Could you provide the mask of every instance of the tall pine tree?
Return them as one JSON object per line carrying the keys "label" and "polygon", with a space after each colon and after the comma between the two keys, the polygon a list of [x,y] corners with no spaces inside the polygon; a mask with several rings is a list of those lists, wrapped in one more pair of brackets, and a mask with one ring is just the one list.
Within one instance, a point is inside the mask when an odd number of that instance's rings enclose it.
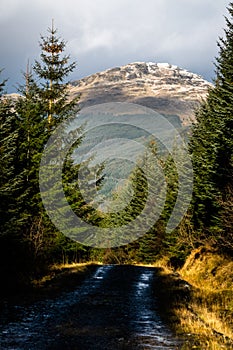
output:
{"label": "tall pine tree", "polygon": [[218,45],[220,49],[216,64],[216,76],[214,88],[210,89],[206,102],[203,103],[200,109],[197,113],[197,122],[193,129],[193,133],[190,144],[190,149],[192,154],[195,177],[193,208],[193,220],[195,229],[203,233],[205,238],[212,239],[229,246],[233,245],[232,236],[227,236],[224,224],[227,213],[223,214],[223,210],[226,202],[233,204],[232,193],[233,165],[233,73],[233,3],[230,3],[228,10],[230,14],[230,19],[226,18],[225,38],[220,39]]}
{"label": "tall pine tree", "polygon": [[70,73],[74,70],[76,66],[75,62],[69,63],[70,55],[64,55],[64,52],[66,45],[65,41],[57,37],[57,32],[52,21],[52,27],[48,29],[48,37],[41,36],[41,40],[40,44],[41,50],[41,61],[36,61],[33,69],[40,81],[40,91],[39,91],[41,98],[45,104],[45,110],[47,117],[49,127],[51,127],[58,122],[62,121],[64,117],[69,116],[77,106],[78,99],[69,100],[68,91],[68,82],[64,81]]}

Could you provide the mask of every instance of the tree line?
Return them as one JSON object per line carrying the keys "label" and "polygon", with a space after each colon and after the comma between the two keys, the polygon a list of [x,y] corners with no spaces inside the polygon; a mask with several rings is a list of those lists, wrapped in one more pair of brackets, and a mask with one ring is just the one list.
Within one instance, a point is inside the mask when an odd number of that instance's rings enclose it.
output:
{"label": "tree line", "polygon": [[77,99],[69,100],[68,85],[65,81],[69,73],[73,71],[76,65],[69,62],[69,56],[65,55],[65,42],[57,36],[57,30],[52,26],[48,31],[48,36],[42,36],[40,42],[41,52],[40,61],[36,61],[32,67],[28,67],[24,75],[24,84],[18,87],[20,97],[15,100],[5,94],[5,81],[1,82],[0,119],[0,192],[1,199],[0,206],[0,257],[1,261],[0,268],[1,276],[6,289],[23,285],[30,283],[31,279],[45,272],[50,264],[57,262],[65,262],[69,260],[77,261],[85,257],[86,252],[85,248],[62,235],[51,223],[43,207],[40,195],[39,182],[39,171],[41,156],[47,141],[58,124],[77,111]]}

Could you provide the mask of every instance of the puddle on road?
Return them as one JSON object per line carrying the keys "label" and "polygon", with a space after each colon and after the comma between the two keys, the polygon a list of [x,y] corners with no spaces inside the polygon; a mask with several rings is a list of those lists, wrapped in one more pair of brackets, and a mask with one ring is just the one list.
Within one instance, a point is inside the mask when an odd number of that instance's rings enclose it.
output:
{"label": "puddle on road", "polygon": [[153,275],[153,271],[149,271],[146,273],[142,273],[139,280],[136,284],[135,288],[136,296],[138,297],[143,296],[143,295],[148,287],[149,287],[151,279],[152,279]]}
{"label": "puddle on road", "polygon": [[100,279],[100,280],[104,279],[104,278],[109,270],[113,267],[113,265],[109,265],[107,266],[103,266],[98,268],[93,277],[95,279]]}
{"label": "puddle on road", "polygon": [[158,314],[158,311],[156,307],[156,298],[153,294],[152,296],[151,283],[154,276],[154,271],[148,268],[147,270],[140,275],[139,280],[135,284],[134,293],[134,297],[138,301],[134,304],[138,307],[133,311],[134,315],[132,325],[135,331],[135,336],[140,344],[143,348],[154,349],[172,349],[170,350],[178,349],[178,347],[181,343],[175,340],[174,341],[174,336],[170,331],[164,324]]}

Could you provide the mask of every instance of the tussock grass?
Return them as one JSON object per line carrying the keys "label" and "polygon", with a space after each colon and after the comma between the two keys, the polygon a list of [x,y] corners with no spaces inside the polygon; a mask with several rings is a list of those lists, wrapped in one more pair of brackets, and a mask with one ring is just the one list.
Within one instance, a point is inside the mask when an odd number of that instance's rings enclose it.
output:
{"label": "tussock grass", "polygon": [[218,253],[210,247],[203,247],[193,251],[186,261],[184,267],[177,273],[171,273],[167,267],[160,276],[162,288],[160,295],[165,315],[173,328],[179,334],[184,334],[187,340],[182,349],[209,349],[213,350],[222,349],[233,349],[233,260]]}
{"label": "tussock grass", "polygon": [[216,290],[220,291],[221,290],[232,289],[233,285],[233,260],[217,253],[216,251],[209,247],[202,247],[193,251],[186,261],[185,265],[183,267],[180,272],[182,276],[195,286],[201,288],[205,287],[205,290],[209,289],[211,291]]}
{"label": "tussock grass", "polygon": [[173,270],[169,262],[169,257],[165,256],[163,257],[158,260],[157,260],[155,264],[152,265],[159,268],[162,268],[164,273],[168,274],[173,272]]}

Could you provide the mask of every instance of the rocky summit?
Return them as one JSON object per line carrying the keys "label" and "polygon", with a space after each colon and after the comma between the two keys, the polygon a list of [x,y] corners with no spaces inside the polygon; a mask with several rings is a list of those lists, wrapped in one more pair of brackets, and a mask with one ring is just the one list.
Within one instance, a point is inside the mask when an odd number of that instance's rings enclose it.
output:
{"label": "rocky summit", "polygon": [[117,67],[100,72],[71,83],[70,90],[71,98],[81,94],[80,103],[81,108],[103,103],[112,102],[129,102],[134,103],[148,107],[164,115],[172,117],[179,117],[182,125],[187,126],[191,124],[195,119],[194,111],[206,96],[208,89],[213,85],[198,75],[190,72],[177,66],[166,63],[154,63],[136,62],[121,67]]}

